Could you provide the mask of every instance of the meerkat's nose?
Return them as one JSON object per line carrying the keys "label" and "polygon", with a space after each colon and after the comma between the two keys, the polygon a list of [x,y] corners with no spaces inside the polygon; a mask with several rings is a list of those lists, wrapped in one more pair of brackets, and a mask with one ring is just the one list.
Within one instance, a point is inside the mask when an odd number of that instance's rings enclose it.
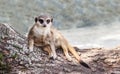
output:
{"label": "meerkat's nose", "polygon": [[43,26],[44,27],[46,27],[45,23]]}

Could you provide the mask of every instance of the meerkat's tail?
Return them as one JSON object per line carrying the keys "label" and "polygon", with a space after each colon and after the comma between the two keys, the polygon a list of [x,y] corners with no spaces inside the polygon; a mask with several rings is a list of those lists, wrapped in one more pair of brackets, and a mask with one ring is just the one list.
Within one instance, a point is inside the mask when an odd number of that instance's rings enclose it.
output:
{"label": "meerkat's tail", "polygon": [[80,64],[87,68],[92,69],[87,65],[89,64],[87,64],[83,61],[82,60],[78,62],[80,63]]}
{"label": "meerkat's tail", "polygon": [[79,63],[85,67],[90,69],[91,68],[87,65],[89,64],[87,64],[83,61],[81,60],[79,55],[71,45],[67,46],[70,48],[68,48],[69,50],[78,61]]}

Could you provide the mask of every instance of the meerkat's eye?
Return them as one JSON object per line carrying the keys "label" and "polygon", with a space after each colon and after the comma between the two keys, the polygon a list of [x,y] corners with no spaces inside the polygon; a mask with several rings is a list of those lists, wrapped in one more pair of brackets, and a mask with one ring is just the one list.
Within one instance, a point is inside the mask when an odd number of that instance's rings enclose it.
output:
{"label": "meerkat's eye", "polygon": [[47,22],[48,25],[50,22],[49,18],[46,22]]}
{"label": "meerkat's eye", "polygon": [[42,25],[44,21],[43,19],[39,19],[39,21]]}

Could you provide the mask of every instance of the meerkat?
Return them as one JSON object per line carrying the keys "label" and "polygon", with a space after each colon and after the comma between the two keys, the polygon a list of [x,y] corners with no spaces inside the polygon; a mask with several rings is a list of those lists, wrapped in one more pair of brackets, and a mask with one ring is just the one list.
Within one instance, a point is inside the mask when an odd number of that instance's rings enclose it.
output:
{"label": "meerkat", "polygon": [[86,63],[82,61],[79,55],[72,46],[68,42],[58,30],[53,27],[53,18],[51,16],[45,15],[41,15],[37,17],[35,17],[35,22],[31,29],[30,30],[28,34],[28,48],[30,51],[31,52],[33,51],[33,47],[35,46],[39,46],[43,47],[44,50],[48,52],[49,56],[49,58],[51,58],[56,59],[57,57],[56,50],[57,48],[61,48],[63,50],[64,54],[69,61],[72,61],[72,59],[68,52],[71,52],[75,58],[76,58],[79,63],[87,68],[90,68]]}

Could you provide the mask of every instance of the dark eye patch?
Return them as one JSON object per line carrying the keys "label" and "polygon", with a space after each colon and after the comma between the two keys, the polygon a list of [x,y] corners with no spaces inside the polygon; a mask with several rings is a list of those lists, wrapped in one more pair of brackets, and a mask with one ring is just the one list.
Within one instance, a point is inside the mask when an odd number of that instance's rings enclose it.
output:
{"label": "dark eye patch", "polygon": [[50,19],[49,19],[46,21],[48,25],[50,23]]}
{"label": "dark eye patch", "polygon": [[44,21],[43,19],[39,19],[39,21],[42,25]]}

